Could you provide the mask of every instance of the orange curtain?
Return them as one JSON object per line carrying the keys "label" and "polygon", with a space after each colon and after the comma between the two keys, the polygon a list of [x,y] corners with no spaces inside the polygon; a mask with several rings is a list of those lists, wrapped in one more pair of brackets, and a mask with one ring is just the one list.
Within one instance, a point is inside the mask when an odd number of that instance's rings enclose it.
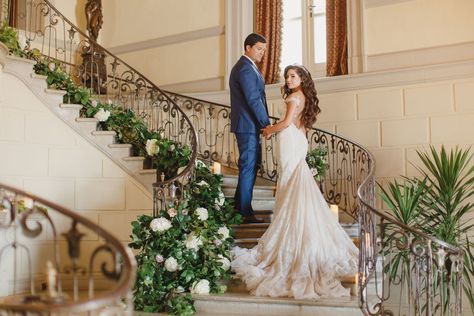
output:
{"label": "orange curtain", "polygon": [[327,36],[327,76],[333,76],[348,74],[347,39],[347,15],[346,0],[326,0],[326,14]]}
{"label": "orange curtain", "polygon": [[279,82],[280,76],[281,37],[282,33],[282,0],[255,0],[255,32],[264,36],[267,40],[267,50],[261,63],[260,68],[266,84],[271,84]]}

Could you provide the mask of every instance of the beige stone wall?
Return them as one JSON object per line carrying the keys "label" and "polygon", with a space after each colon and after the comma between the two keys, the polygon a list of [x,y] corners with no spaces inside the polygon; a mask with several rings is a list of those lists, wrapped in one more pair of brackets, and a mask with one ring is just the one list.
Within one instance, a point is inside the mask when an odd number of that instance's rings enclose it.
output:
{"label": "beige stone wall", "polygon": [[[474,144],[474,76],[471,77],[440,81],[429,81],[425,83],[387,86],[382,88],[356,89],[342,92],[324,93],[319,94],[321,111],[316,127],[335,132],[359,143],[368,148],[374,155],[377,163],[376,176],[378,181],[389,180],[402,175],[407,176],[416,175],[416,170],[410,163],[419,163],[416,153],[416,149],[423,149],[430,145],[439,147],[443,144],[450,148],[459,145],[463,147],[467,147]],[[270,100],[271,112],[278,116],[278,107],[283,106],[280,99]]]}
{"label": "beige stone wall", "polygon": [[224,76],[225,50],[225,41],[222,32],[225,22],[225,0],[203,0],[198,1],[190,0],[168,1],[143,0],[131,3],[127,0],[116,0],[112,1],[103,1],[104,25],[100,37],[100,43],[138,70],[158,84],[163,85],[191,82],[209,79],[214,79],[217,83],[211,89],[223,89],[221,82]]}
{"label": "beige stone wall", "polygon": [[187,0],[169,1],[143,0],[130,2],[129,0],[103,0],[104,25],[101,34],[101,43],[106,47],[111,47],[159,38],[207,28],[224,24],[224,0]]}
{"label": "beige stone wall", "polygon": [[369,7],[364,10],[365,28],[365,39],[367,54],[377,54],[456,44],[474,41],[474,21],[471,16],[474,11],[474,2],[470,0],[410,0],[408,1],[394,1],[394,5],[388,1],[384,1],[384,5]]}
{"label": "beige stone wall", "polygon": [[[130,222],[140,214],[151,213],[152,201],[150,194],[137,182],[116,165],[105,155],[82,138],[42,104],[20,80],[13,76],[0,72],[0,182],[35,194],[72,210],[94,222],[110,232],[125,243],[129,240],[131,229]],[[52,237],[50,229],[41,236],[40,241],[35,241],[33,260],[46,256],[51,253]],[[81,248],[83,255],[80,265],[87,266],[87,261],[83,261],[86,254],[90,254],[94,248],[102,242],[98,234],[88,231]],[[53,212],[49,213],[55,220],[60,234],[70,227],[69,220]],[[0,279],[4,280],[11,276],[11,266],[3,261],[1,267]],[[26,259],[21,257],[20,277],[26,277]],[[2,229],[0,233],[0,247],[7,240],[11,240],[11,234],[6,235]],[[44,266],[32,264],[38,272],[44,272]],[[8,287],[1,287],[0,295],[8,293]],[[66,249],[63,237],[61,237],[62,253]]]}

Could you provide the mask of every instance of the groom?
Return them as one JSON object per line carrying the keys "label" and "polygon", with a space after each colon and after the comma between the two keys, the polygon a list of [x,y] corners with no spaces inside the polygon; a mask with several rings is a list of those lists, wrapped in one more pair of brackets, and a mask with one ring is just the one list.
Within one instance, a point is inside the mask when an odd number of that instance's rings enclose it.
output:
{"label": "groom", "polygon": [[235,194],[235,207],[244,218],[243,223],[257,223],[263,221],[255,217],[251,204],[256,176],[257,170],[261,162],[261,151],[260,130],[269,125],[270,125],[266,101],[264,80],[255,64],[261,61],[266,49],[266,39],[262,36],[256,33],[252,33],[245,38],[244,47],[245,53],[237,62],[232,69],[229,80],[231,103],[231,130],[235,135],[239,150],[240,157],[238,162],[239,172],[238,183]]}

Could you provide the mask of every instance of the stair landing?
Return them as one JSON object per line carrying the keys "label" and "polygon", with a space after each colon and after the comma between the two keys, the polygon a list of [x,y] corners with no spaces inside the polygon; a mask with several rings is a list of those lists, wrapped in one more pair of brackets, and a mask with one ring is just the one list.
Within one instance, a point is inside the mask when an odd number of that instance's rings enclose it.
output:
{"label": "stair landing", "polygon": [[316,315],[321,316],[334,316],[363,315],[358,306],[358,297],[330,298],[323,298],[316,300],[298,300],[291,298],[284,298],[258,297],[245,293],[227,293],[220,295],[194,295],[195,305],[197,311],[197,315],[224,315],[269,316],[286,316],[291,315],[312,316]]}

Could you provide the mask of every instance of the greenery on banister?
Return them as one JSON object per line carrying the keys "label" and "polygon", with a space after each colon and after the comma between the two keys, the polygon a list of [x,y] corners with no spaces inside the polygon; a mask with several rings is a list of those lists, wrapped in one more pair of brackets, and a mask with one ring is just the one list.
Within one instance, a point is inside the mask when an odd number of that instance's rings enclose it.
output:
{"label": "greenery on banister", "polygon": [[186,186],[184,199],[161,210],[156,218],[148,215],[139,216],[137,220],[132,223],[132,241],[129,246],[140,251],[136,257],[138,266],[136,286],[134,291],[135,309],[147,312],[166,312],[179,315],[190,315],[195,312],[191,296],[184,291],[197,294],[224,293],[227,287],[221,281],[230,279],[230,248],[233,243],[233,231],[230,226],[239,224],[241,220],[240,214],[235,213],[232,206],[225,198],[221,190],[222,176],[213,174],[205,164],[197,160],[195,179]]}
{"label": "greenery on banister", "polygon": [[[63,98],[63,102],[83,105],[80,116],[88,118],[95,118],[99,120],[99,128],[103,130],[116,131],[118,143],[131,144],[133,155],[145,157],[150,163],[149,168],[157,168],[162,171],[167,179],[175,175],[178,170],[188,164],[191,157],[191,150],[188,145],[183,145],[173,140],[164,138],[159,131],[149,129],[144,117],[140,116],[131,109],[122,107],[115,104],[110,100],[99,100],[90,89],[75,83],[68,73],[63,70],[60,62],[44,56],[36,49],[22,48],[18,41],[16,30],[5,24],[0,28],[0,39],[9,49],[11,54],[20,57],[35,60],[34,70],[36,74],[45,76],[49,88],[58,90],[62,90],[66,92]],[[152,154],[147,151],[146,145],[149,140],[155,140],[161,150]]]}

